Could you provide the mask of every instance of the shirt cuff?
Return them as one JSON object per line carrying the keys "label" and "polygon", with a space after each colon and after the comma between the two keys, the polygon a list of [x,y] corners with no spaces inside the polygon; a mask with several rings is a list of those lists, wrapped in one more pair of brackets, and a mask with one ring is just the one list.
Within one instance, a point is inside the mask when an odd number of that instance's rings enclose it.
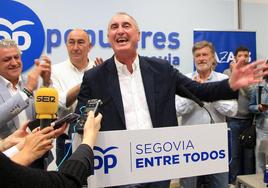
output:
{"label": "shirt cuff", "polygon": [[61,92],[59,95],[59,103],[60,107],[65,108],[63,109],[68,109],[66,106],[66,100],[68,91],[64,91],[66,92]]}
{"label": "shirt cuff", "polygon": [[7,157],[11,158],[12,157],[19,152],[18,148],[15,146],[12,147],[7,150],[3,152]]}
{"label": "shirt cuff", "polygon": [[24,101],[26,101],[29,97],[25,94],[27,93],[22,92],[24,91],[19,91],[20,94]]}

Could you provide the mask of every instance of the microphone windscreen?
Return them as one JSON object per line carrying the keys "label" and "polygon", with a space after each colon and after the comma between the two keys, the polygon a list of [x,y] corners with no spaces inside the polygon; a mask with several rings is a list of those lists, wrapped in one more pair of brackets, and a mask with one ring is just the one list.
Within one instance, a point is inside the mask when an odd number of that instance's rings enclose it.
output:
{"label": "microphone windscreen", "polygon": [[58,108],[58,101],[59,99],[57,90],[53,88],[41,88],[37,90],[35,94],[35,104],[34,102],[36,112],[37,114],[36,118],[39,119],[55,119]]}

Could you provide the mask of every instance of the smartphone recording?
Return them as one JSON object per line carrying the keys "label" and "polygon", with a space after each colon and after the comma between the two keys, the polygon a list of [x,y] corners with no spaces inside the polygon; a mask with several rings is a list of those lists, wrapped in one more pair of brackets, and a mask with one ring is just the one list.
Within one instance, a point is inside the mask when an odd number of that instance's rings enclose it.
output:
{"label": "smartphone recording", "polygon": [[76,121],[80,116],[79,114],[74,113],[70,113],[68,114],[62,118],[59,119],[51,123],[51,126],[55,127],[53,128],[55,129],[59,128],[63,125],[65,124],[63,123],[72,123]]}

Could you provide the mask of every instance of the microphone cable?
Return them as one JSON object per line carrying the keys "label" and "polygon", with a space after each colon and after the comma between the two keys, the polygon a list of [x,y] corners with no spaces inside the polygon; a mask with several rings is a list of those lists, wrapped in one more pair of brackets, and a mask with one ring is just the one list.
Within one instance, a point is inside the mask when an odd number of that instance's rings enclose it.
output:
{"label": "microphone cable", "polygon": [[[70,151],[71,151],[73,142],[76,135],[74,133],[74,135],[71,139],[70,145],[66,153],[63,158],[59,164],[56,169],[56,171],[58,171],[60,167],[69,155]],[[77,121],[73,128],[73,132],[76,133],[77,130],[76,129],[78,122],[79,121]],[[83,110],[86,106],[85,105],[83,106],[79,109],[81,115],[83,112]]]}
{"label": "microphone cable", "polygon": [[205,109],[208,114],[210,118],[210,124],[215,124],[215,122],[211,114],[208,109],[204,106],[203,107],[199,106],[204,109]]}
{"label": "microphone cable", "polygon": [[[63,158],[59,164],[56,169],[56,171],[58,171],[60,167],[69,155],[70,152],[72,148],[73,142],[76,135],[74,133],[74,135],[71,139],[70,146],[69,146],[67,151]],[[77,122],[74,126],[74,132],[76,130]]]}
{"label": "microphone cable", "polygon": [[211,114],[208,109],[204,106],[204,102],[202,101],[190,92],[185,86],[181,85],[180,86],[180,90],[184,93],[186,97],[192,100],[196,103],[202,108],[205,109],[208,114],[210,118],[210,124],[215,124],[215,122]]}

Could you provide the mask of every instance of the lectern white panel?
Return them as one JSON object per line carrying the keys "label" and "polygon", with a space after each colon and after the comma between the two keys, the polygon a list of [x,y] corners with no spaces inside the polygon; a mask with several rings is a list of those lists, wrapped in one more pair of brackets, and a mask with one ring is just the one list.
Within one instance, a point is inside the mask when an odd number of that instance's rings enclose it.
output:
{"label": "lectern white panel", "polygon": [[[90,187],[99,187],[119,185],[136,183],[157,181],[185,177],[224,172],[228,171],[228,157],[227,134],[227,126],[224,122],[220,124],[209,124],[163,128],[126,131],[128,130],[102,132],[99,134],[96,146],[94,150],[95,157],[94,161],[95,169],[95,175],[89,178]],[[79,142],[79,135],[75,137],[75,148]]]}

